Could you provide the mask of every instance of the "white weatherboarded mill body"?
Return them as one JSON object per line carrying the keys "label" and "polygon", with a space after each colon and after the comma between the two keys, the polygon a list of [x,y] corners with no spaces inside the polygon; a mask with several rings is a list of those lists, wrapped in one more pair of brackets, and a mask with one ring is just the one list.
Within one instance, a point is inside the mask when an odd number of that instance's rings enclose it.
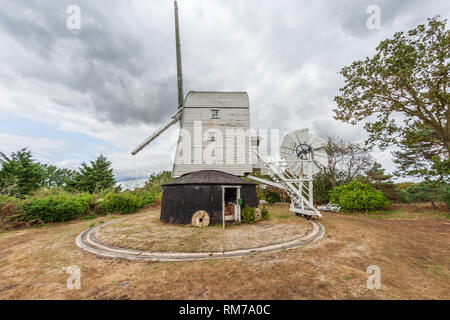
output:
{"label": "white weatherboarded mill body", "polygon": [[180,137],[178,141],[172,175],[175,178],[187,173],[204,170],[217,170],[239,176],[243,176],[252,172],[249,100],[247,92],[204,92],[192,91],[187,94],[180,119]]}

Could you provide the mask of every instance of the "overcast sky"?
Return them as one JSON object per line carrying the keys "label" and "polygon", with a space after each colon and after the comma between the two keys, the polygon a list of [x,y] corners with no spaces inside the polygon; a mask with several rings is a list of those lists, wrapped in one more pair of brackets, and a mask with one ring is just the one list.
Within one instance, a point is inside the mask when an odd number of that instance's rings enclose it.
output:
{"label": "overcast sky", "polygon": [[[110,0],[82,1],[65,0],[39,1],[0,0],[0,151],[9,153],[28,146],[38,161],[75,169],[84,161],[94,160],[101,152],[113,162],[114,172],[119,180],[134,177],[134,161],[129,152],[166,121],[177,109],[176,70],[173,1],[114,1]],[[247,91],[250,98],[252,128],[281,129],[283,134],[299,128],[309,128],[321,137],[335,135],[353,141],[363,141],[365,134],[361,126],[352,126],[333,119],[334,97],[344,82],[338,71],[344,66],[373,54],[378,43],[399,31],[406,31],[438,14],[444,19],[450,16],[450,2],[443,0],[368,0],[313,1],[247,0],[179,0],[185,94],[190,90]],[[136,177],[141,178],[160,170],[171,170],[179,126],[174,126],[136,157]],[[381,29],[372,31],[366,26],[368,5],[377,5],[381,11]],[[69,5],[78,5],[81,11],[81,30],[71,30],[67,26]],[[394,168],[389,151],[374,155],[391,172]]]}

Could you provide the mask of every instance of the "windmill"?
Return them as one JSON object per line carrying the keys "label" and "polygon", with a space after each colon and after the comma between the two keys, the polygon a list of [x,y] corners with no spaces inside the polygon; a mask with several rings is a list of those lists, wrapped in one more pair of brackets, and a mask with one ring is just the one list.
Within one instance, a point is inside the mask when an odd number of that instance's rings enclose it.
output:
{"label": "windmill", "polygon": [[[245,180],[234,178],[245,176],[255,181],[285,190],[292,200],[290,210],[298,215],[322,217],[320,213],[313,205],[312,179],[320,165],[326,165],[327,161],[323,140],[309,133],[308,129],[298,130],[286,136],[281,146],[280,153],[282,162],[265,159],[252,145],[258,147],[260,138],[250,136],[250,111],[248,93],[242,92],[190,91],[184,98],[180,39],[177,2],[174,1],[178,91],[178,108],[171,118],[158,130],[132,151],[132,155],[136,155],[174,124],[180,122],[180,128],[172,174],[175,179],[171,185],[166,185],[163,194],[161,219],[166,222],[188,223],[198,210],[206,212],[212,221],[225,223],[230,214],[240,222],[241,202],[253,206],[257,204],[256,191],[252,191],[252,187],[244,187]],[[264,165],[273,181],[249,175],[253,170],[252,151],[260,161],[254,168]],[[207,212],[204,206],[213,206]],[[228,205],[232,205],[233,210],[229,209]]]}
{"label": "windmill", "polygon": [[252,171],[250,129],[249,99],[246,92],[190,91],[184,98],[183,85],[183,78],[177,1],[174,2],[177,68],[178,96],[178,109],[164,125],[150,136],[130,153],[134,156],[141,151],[174,124],[180,122],[180,131],[172,173],[172,177],[176,178],[188,173],[205,170],[217,170],[239,176],[243,176]]}

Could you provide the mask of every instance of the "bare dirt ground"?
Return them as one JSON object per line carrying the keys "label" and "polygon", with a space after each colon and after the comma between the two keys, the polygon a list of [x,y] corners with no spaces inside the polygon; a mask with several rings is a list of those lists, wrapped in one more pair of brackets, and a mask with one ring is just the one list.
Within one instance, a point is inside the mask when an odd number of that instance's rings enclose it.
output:
{"label": "bare dirt ground", "polygon": [[153,209],[129,217],[104,227],[97,231],[97,238],[105,244],[123,248],[151,251],[195,252],[204,251],[224,251],[251,248],[269,245],[297,239],[311,232],[313,227],[306,219],[300,219],[286,211],[273,210],[271,219],[252,224],[228,225],[224,230],[222,225],[212,226],[205,228],[199,228],[191,226],[170,225],[160,222],[160,209]]}
{"label": "bare dirt ground", "polygon": [[[154,263],[134,262],[101,258],[79,249],[75,244],[76,236],[91,225],[102,220],[107,221],[112,218],[100,218],[90,221],[80,221],[1,233],[0,238],[0,299],[7,299],[450,299],[449,267],[450,263],[450,224],[448,212],[442,209],[436,210],[423,206],[398,206],[392,210],[379,215],[347,215],[332,213],[325,214],[321,222],[326,227],[326,234],[321,240],[297,249],[267,254],[236,258],[187,262],[168,262]],[[381,290],[370,290],[366,289],[367,269],[371,265],[378,265],[381,270]],[[75,265],[81,269],[81,290],[68,290],[66,284],[68,276],[64,268]],[[287,205],[272,205],[268,210],[287,213]]]}

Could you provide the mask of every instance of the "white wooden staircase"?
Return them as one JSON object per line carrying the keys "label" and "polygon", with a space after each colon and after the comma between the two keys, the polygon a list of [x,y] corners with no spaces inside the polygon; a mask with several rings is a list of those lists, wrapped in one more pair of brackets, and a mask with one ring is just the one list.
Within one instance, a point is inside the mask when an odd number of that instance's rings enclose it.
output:
{"label": "white wooden staircase", "polygon": [[279,162],[269,159],[267,159],[253,150],[254,153],[269,170],[269,176],[274,180],[272,181],[250,175],[246,178],[268,185],[285,190],[291,199],[291,204],[290,211],[298,215],[303,215],[306,217],[310,217],[314,216],[323,217],[313,204],[312,185],[312,175],[310,174],[305,177],[297,177],[283,161]]}

